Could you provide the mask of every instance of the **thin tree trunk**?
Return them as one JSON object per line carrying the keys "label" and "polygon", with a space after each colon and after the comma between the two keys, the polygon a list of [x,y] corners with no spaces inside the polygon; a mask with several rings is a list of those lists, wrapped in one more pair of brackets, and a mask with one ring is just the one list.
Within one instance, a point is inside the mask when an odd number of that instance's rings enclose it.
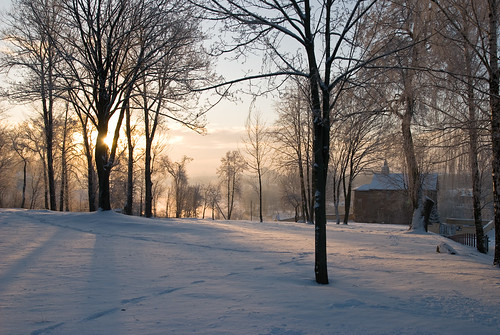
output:
{"label": "thin tree trunk", "polygon": [[[140,198],[139,215],[139,216],[143,216],[143,189],[141,186]],[[168,206],[167,208],[167,213],[168,211]]]}
{"label": "thin tree trunk", "polygon": [[145,169],[144,173],[145,181],[145,216],[149,218],[152,214],[152,186],[153,186],[151,173],[151,159],[152,161],[151,152],[151,140],[149,137],[146,139],[145,162]]}
{"label": "thin tree trunk", "polygon": [[81,123],[85,154],[87,162],[87,188],[88,202],[89,212],[92,212],[96,210],[96,193],[95,176],[94,165],[91,147],[87,126],[88,124],[88,117],[84,115],[81,111],[77,109],[77,113]]}
{"label": "thin tree trunk", "polygon": [[233,209],[234,202],[235,184],[235,176],[233,175],[234,176],[230,176],[230,182],[232,178],[232,185],[230,188],[231,183],[228,183],[228,211],[227,220],[231,220],[231,217]]}
{"label": "thin tree trunk", "polygon": [[[305,164],[306,168],[306,178],[305,180],[307,188],[306,194],[307,218],[307,222],[314,222],[314,210],[315,200],[313,194],[314,187],[313,176],[314,173],[312,171],[310,161],[311,163],[310,150],[310,127],[308,127],[307,138],[307,144]],[[314,161],[314,156],[313,159]]]}
{"label": "thin tree trunk", "polygon": [[27,175],[27,160],[23,158],[23,180],[22,193],[22,197],[21,208],[24,208],[25,206],[26,193]]}
{"label": "thin tree trunk", "polygon": [[298,165],[299,171],[299,175],[301,191],[301,201],[302,213],[303,221],[305,222],[309,222],[310,214],[309,216],[308,206],[308,202],[306,192],[306,188],[305,184],[303,164],[302,160],[300,155]]}
{"label": "thin tree trunk", "polygon": [[[94,164],[92,155],[90,147],[86,148],[87,164],[87,188],[88,200],[89,212],[96,211],[96,190],[95,177]],[[87,142],[86,146],[89,144]]]}
{"label": "thin tree trunk", "polygon": [[61,178],[60,182],[59,199],[59,211],[64,211],[64,203],[66,187],[66,182],[65,165],[66,165],[64,161],[66,157],[61,157],[62,162],[61,163]]}
{"label": "thin tree trunk", "polygon": [[500,84],[500,77],[498,65],[498,47],[497,43],[498,15],[497,9],[498,5],[498,0],[488,0],[489,12],[489,47],[490,63],[489,86],[491,117],[491,127],[492,149],[493,156],[492,161],[493,195],[494,203],[495,242],[494,265],[500,268],[500,101],[499,90]]}
{"label": "thin tree trunk", "polygon": [[66,147],[67,137],[68,115],[68,107],[66,104],[64,123],[62,144],[61,155],[61,181],[59,199],[59,211],[63,212],[64,208],[64,203],[66,187],[65,186],[67,182],[67,174]]}
{"label": "thin tree trunk", "polygon": [[474,101],[474,89],[472,81],[472,75],[470,69],[471,60],[469,54],[466,50],[467,84],[467,93],[469,117],[469,125],[468,129],[469,139],[469,162],[472,180],[472,189],[473,211],[474,221],[476,230],[477,246],[478,251],[482,253],[487,253],[486,249],[484,231],[482,222],[481,203],[481,182],[478,159],[478,133],[476,115],[476,109]]}
{"label": "thin tree trunk", "polygon": [[[70,210],[70,204],[69,185],[69,174],[70,173],[66,172],[65,178],[65,195],[64,199],[65,205],[65,211],[69,212]],[[67,171],[67,163],[66,165],[66,171]]]}
{"label": "thin tree trunk", "polygon": [[[152,175],[152,147],[154,138],[159,121],[159,117],[162,104],[162,89],[158,94],[156,110],[154,112],[154,117],[150,125],[150,119],[147,95],[146,94],[147,88],[145,82],[143,84],[143,98],[145,130],[146,140],[145,163],[145,216],[149,218],[152,214],[153,188]],[[162,80],[159,85],[163,87],[165,84]]]}
{"label": "thin tree trunk", "polygon": [[49,202],[48,183],[47,170],[47,166],[45,158],[45,155],[41,154],[43,170],[44,191],[44,207],[45,209],[49,209]]}
{"label": "thin tree trunk", "polygon": [[[43,114],[44,126],[45,142],[47,166],[47,173],[49,193],[49,200],[50,210],[57,210],[56,203],[56,195],[53,156],[53,138],[54,134],[53,115],[53,107],[52,84],[51,61],[49,58],[49,70],[47,68],[48,82],[49,87],[46,87],[45,76],[42,73],[41,88],[42,110]],[[45,67],[43,67],[41,71],[45,74]]]}
{"label": "thin tree trunk", "polygon": [[345,213],[343,222],[346,226],[348,223],[350,211],[351,202],[352,192],[352,184],[353,180],[352,173],[353,172],[351,168],[351,172],[349,176],[348,181],[347,190],[345,198]]}
{"label": "thin tree trunk", "polygon": [[46,165],[48,193],[49,206],[50,210],[56,210],[55,182],[54,179],[53,156],[53,145],[52,147],[53,137],[52,130],[49,130],[49,122],[52,122],[47,120],[47,121],[43,120],[47,123],[45,132],[46,150]]}
{"label": "thin tree trunk", "polygon": [[333,196],[334,208],[336,219],[336,224],[340,224],[340,215],[339,211],[340,195],[340,176],[337,177],[337,176],[334,170],[332,173],[333,181],[332,180],[333,187],[333,191],[332,189]]}
{"label": "thin tree trunk", "polygon": [[133,159],[134,148],[132,143],[131,128],[131,122],[130,118],[131,118],[129,105],[127,103],[126,112],[126,133],[128,150],[127,173],[127,193],[126,202],[124,210],[125,214],[132,215],[133,205],[133,199],[134,179],[133,181],[134,169]]}
{"label": "thin tree trunk", "polygon": [[263,222],[263,210],[262,205],[263,207],[262,181],[262,177],[260,169],[260,167],[259,166],[258,172],[259,190],[259,208],[260,222]]}

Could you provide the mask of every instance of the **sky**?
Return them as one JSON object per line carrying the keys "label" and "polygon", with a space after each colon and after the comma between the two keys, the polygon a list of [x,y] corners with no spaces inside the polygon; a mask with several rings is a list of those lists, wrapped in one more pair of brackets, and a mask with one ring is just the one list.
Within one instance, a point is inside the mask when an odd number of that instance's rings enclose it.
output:
{"label": "sky", "polygon": [[[188,164],[188,173],[190,177],[194,179],[204,177],[215,176],[217,167],[220,165],[220,159],[224,156],[227,151],[242,149],[243,147],[242,138],[246,136],[245,128],[245,124],[251,105],[250,99],[245,99],[245,101],[237,103],[226,101],[222,102],[207,113],[207,117],[206,135],[201,135],[185,127],[170,123],[170,128],[167,135],[168,146],[167,147],[167,153],[172,160],[178,161],[185,155],[194,159]],[[258,111],[262,113],[267,124],[270,125],[275,121],[274,104],[271,99],[262,99],[253,110]]]}
{"label": "sky", "polygon": [[[200,180],[215,176],[217,168],[220,164],[220,160],[227,151],[241,148],[241,139],[245,134],[245,124],[250,108],[261,113],[268,125],[274,122],[275,117],[274,108],[274,102],[269,98],[258,98],[255,104],[252,104],[252,97],[248,95],[239,95],[238,102],[222,101],[206,114],[207,125],[206,130],[206,135],[201,135],[185,127],[181,127],[169,121],[168,126],[169,130],[166,136],[168,144],[166,154],[174,161],[180,161],[184,155],[194,159],[187,165],[189,179]],[[234,79],[246,69],[251,68],[260,68],[260,61],[257,57],[244,65],[221,57],[215,65],[216,71],[227,79]],[[26,110],[31,108],[29,106],[17,107],[8,105],[4,102],[1,106],[12,117],[17,119],[22,115],[27,115]],[[10,0],[0,0],[0,11],[10,8]],[[238,87],[245,88],[247,84],[243,83]]]}

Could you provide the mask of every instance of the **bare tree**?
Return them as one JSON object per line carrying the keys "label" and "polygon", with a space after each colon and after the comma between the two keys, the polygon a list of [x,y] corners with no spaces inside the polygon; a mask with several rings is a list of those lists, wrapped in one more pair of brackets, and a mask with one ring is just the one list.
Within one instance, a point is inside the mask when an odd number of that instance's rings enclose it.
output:
{"label": "bare tree", "polygon": [[[169,0],[114,0],[99,1],[95,0],[73,0],[60,4],[65,20],[54,36],[58,52],[63,58],[68,69],[64,74],[67,88],[76,92],[73,97],[80,100],[80,104],[88,106],[88,109],[83,109],[97,130],[97,136],[95,148],[95,160],[99,182],[99,208],[106,210],[111,209],[109,180],[111,171],[116,159],[119,131],[134,85],[143,75],[148,66],[152,66],[162,59],[157,54],[171,41],[162,41],[165,31],[169,29],[170,21],[165,19],[169,13],[180,11],[183,5]],[[111,117],[118,113],[116,128],[109,129]],[[113,145],[109,149],[105,140],[109,130],[113,139]]]}
{"label": "bare tree", "polygon": [[184,156],[180,162],[172,162],[166,156],[163,160],[163,164],[165,168],[170,175],[173,179],[172,185],[173,189],[175,205],[175,217],[180,218],[185,210],[185,206],[189,188],[188,187],[188,180],[186,168],[187,163],[193,159],[186,156]]}
{"label": "bare tree", "polygon": [[90,121],[89,123],[89,115],[83,112],[79,105],[77,103],[73,105],[78,116],[79,123],[81,128],[83,150],[86,161],[86,170],[85,172],[87,184],[88,210],[92,212],[97,209],[96,199],[97,189],[96,178],[97,178],[95,169],[94,164],[93,148],[92,139],[92,126]]}
{"label": "bare tree", "polygon": [[290,171],[296,171],[300,186],[301,216],[304,222],[313,222],[313,200],[311,180],[312,159],[310,154],[312,150],[311,146],[312,138],[312,122],[308,115],[309,105],[299,84],[296,89],[291,90],[284,95],[281,102],[277,108],[278,118],[274,126],[273,138],[275,139],[274,149],[278,158],[278,167],[286,173]]}
{"label": "bare tree", "polygon": [[202,72],[207,68],[207,63],[198,58],[197,54],[194,50],[199,41],[199,34],[195,25],[186,17],[189,13],[184,16],[178,16],[171,29],[164,38],[172,40],[168,49],[162,50],[161,56],[163,60],[147,71],[145,76],[137,83],[135,90],[137,95],[133,99],[134,103],[142,110],[146,142],[145,151],[145,216],[149,217],[151,213],[152,158],[151,153],[153,142],[162,118],[167,117],[196,131],[202,131],[204,126],[201,113],[192,113],[193,108],[189,101],[196,101],[193,89],[196,85],[198,78],[203,77]]}
{"label": "bare tree", "polygon": [[58,79],[57,68],[61,60],[55,46],[54,33],[60,26],[61,20],[59,0],[13,0],[12,10],[8,16],[7,28],[2,32],[3,39],[10,47],[2,59],[2,65],[4,69],[17,71],[16,78],[24,78],[21,82],[17,81],[11,85],[9,95],[10,97],[20,101],[40,101],[43,120],[43,126],[44,142],[46,147],[45,154],[49,192],[50,210],[56,210],[56,193],[54,165],[54,105],[58,94],[57,83]]}
{"label": "bare tree", "polygon": [[488,0],[488,21],[489,25],[488,34],[488,48],[489,60],[488,65],[489,79],[488,77],[490,100],[491,122],[491,131],[493,158],[492,165],[493,186],[494,208],[495,232],[495,251],[493,264],[500,268],[500,76],[498,46],[498,35],[499,21],[498,10],[499,4],[498,0]]}
{"label": "bare tree", "polygon": [[473,17],[482,18],[479,23],[486,22],[486,3],[453,0],[438,2],[438,8],[444,4],[446,8],[445,13],[440,9],[436,11],[436,15],[446,28],[440,30],[440,34],[433,39],[434,51],[447,69],[441,74],[435,74],[437,88],[446,90],[445,100],[442,107],[433,107],[443,113],[443,119],[435,123],[434,129],[439,129],[446,140],[451,136],[460,140],[453,142],[453,152],[458,152],[457,147],[464,147],[463,152],[467,153],[472,189],[472,211],[476,229],[477,247],[480,252],[486,252],[486,243],[483,229],[482,216],[482,185],[481,170],[479,164],[481,150],[481,142],[486,124],[483,111],[486,100],[485,74],[486,70],[480,58],[473,48],[478,48],[481,43],[481,27],[476,24]]}
{"label": "bare tree", "polygon": [[245,124],[246,132],[246,137],[242,139],[245,146],[244,151],[248,158],[245,159],[247,169],[250,170],[257,175],[259,203],[259,216],[260,222],[263,222],[263,194],[262,179],[269,165],[270,153],[271,153],[270,140],[270,133],[265,123],[262,119],[262,114],[258,112],[254,114],[250,112]]}
{"label": "bare tree", "polygon": [[340,163],[337,171],[335,171],[333,180],[335,199],[338,203],[340,187],[341,185],[345,202],[344,224],[348,224],[352,194],[353,181],[360,173],[370,167],[378,159],[377,154],[379,153],[381,144],[380,124],[376,115],[365,112],[340,119],[339,125],[341,125],[335,133],[336,138],[332,147],[333,155]]}
{"label": "bare tree", "polygon": [[239,151],[228,151],[225,156],[221,160],[221,164],[217,171],[221,185],[226,197],[226,212],[225,219],[230,220],[233,213],[235,198],[240,189],[241,176],[246,166],[243,158]]}
{"label": "bare tree", "polygon": [[189,185],[185,205],[185,217],[192,217],[196,218],[198,215],[198,208],[202,205],[203,199],[202,193],[202,189],[201,185],[197,184],[198,185]]}
{"label": "bare tree", "polygon": [[220,187],[211,183],[209,183],[203,187],[203,201],[202,218],[205,219],[205,213],[207,208],[211,208],[211,216],[212,220],[215,220],[215,214],[218,208],[218,203],[221,197],[220,191]]}
{"label": "bare tree", "polygon": [[73,140],[74,134],[78,133],[77,129],[77,121],[70,116],[69,102],[66,102],[64,108],[64,114],[56,123],[57,134],[59,135],[56,139],[60,153],[60,172],[59,179],[60,183],[59,190],[59,211],[70,211],[70,197],[69,193],[70,187],[70,177],[72,166],[72,158],[76,155],[75,150],[75,144]]}
{"label": "bare tree", "polygon": [[[385,105],[379,109],[389,111],[400,120],[400,131],[407,174],[409,199],[413,210],[413,214],[410,229],[424,231],[424,208],[422,184],[424,176],[418,162],[414,140],[414,122],[427,111],[425,100],[428,90],[427,78],[423,69],[428,69],[429,57],[425,42],[432,33],[432,18],[428,3],[415,0],[397,0],[399,1],[382,2],[372,16],[372,25],[365,27],[369,32],[364,37],[364,43],[369,46],[372,53],[379,53],[381,49],[390,50],[400,49],[389,57],[379,59],[374,63],[380,72],[377,76],[377,95],[374,99]],[[375,29],[381,27],[385,29]]]}
{"label": "bare tree", "polygon": [[23,125],[19,125],[18,128],[11,132],[11,144],[14,151],[18,157],[21,161],[23,174],[22,191],[22,196],[21,201],[20,208],[25,208],[26,198],[27,176],[27,171],[29,160],[29,149],[25,138],[23,138],[24,133],[23,129],[26,127]]}
{"label": "bare tree", "polygon": [[335,103],[335,94],[347,76],[367,64],[363,50],[354,51],[359,45],[354,41],[361,18],[366,14],[376,1],[355,1],[351,4],[329,0],[317,2],[305,1],[275,1],[225,0],[208,0],[196,3],[213,19],[224,20],[224,31],[231,31],[237,33],[232,43],[222,42],[223,51],[235,50],[244,56],[246,49],[254,47],[265,52],[269,72],[230,81],[232,83],[251,78],[275,77],[280,75],[306,78],[309,83],[310,117],[313,123],[313,147],[312,151],[314,158],[312,178],[314,193],[315,234],[315,266],[316,282],[324,284],[328,283],[326,248],[326,187],[329,156],[330,126],[330,112]]}
{"label": "bare tree", "polygon": [[[5,124],[2,119],[0,123],[0,171],[3,171],[0,175],[0,207],[3,207],[7,205],[7,197],[13,180],[12,175],[13,154],[10,138],[10,130]],[[0,118],[2,118],[2,111],[0,111]]]}
{"label": "bare tree", "polygon": [[279,184],[281,188],[281,200],[282,204],[285,208],[290,207],[294,210],[294,221],[297,222],[301,219],[303,220],[303,213],[301,213],[302,199],[300,189],[301,191],[300,183],[299,179],[296,178],[297,172],[290,167],[290,171],[284,170],[279,177]]}
{"label": "bare tree", "polygon": [[133,128],[131,124],[131,109],[129,103],[125,107],[125,133],[127,140],[127,147],[128,151],[127,160],[127,189],[126,193],[127,195],[125,204],[124,209],[124,213],[128,215],[132,215],[133,211],[133,205],[134,183],[134,154],[135,142],[132,137]]}
{"label": "bare tree", "polygon": [[[498,10],[499,4],[498,0],[490,0],[474,2],[474,6],[471,6],[466,14],[470,23],[476,26],[479,37],[479,43],[476,43],[477,38],[468,36],[464,30],[460,28],[460,23],[455,20],[452,12],[444,6],[442,1],[434,0],[433,1],[447,18],[449,22],[461,36],[461,40],[468,44],[472,51],[478,58],[486,69],[488,86],[490,117],[490,129],[492,149],[492,168],[495,230],[495,252],[493,264],[500,268],[500,94],[500,74],[498,48],[498,41],[499,15]],[[460,5],[461,3],[457,1],[454,5]],[[457,6],[449,7],[456,10]]]}
{"label": "bare tree", "polygon": [[35,156],[39,157],[40,162],[42,162],[43,187],[44,199],[44,208],[49,210],[49,190],[47,172],[46,147],[45,142],[39,139],[44,139],[42,123],[41,116],[32,118],[27,122],[25,123],[23,128],[24,132],[23,136],[25,139],[28,146]]}

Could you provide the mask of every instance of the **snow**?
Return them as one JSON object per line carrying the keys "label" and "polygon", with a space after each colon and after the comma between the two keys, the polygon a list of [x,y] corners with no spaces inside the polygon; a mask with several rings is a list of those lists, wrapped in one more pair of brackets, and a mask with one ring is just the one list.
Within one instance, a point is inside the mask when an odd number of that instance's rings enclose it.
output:
{"label": "snow", "polygon": [[[407,227],[371,224],[327,225],[330,285],[319,285],[314,282],[314,225],[270,222],[261,224],[241,221],[218,221],[187,219],[147,219],[122,215],[113,212],[71,213],[0,209],[0,334],[260,334],[277,335],[322,334],[498,334],[500,327],[500,270],[491,266],[493,258],[434,234],[408,232]],[[451,246],[458,254],[437,253],[435,248],[443,242]]]}
{"label": "snow", "polygon": [[[382,190],[396,191],[407,189],[407,184],[405,175],[401,173],[374,173],[371,182],[368,184],[362,185],[355,190],[359,191]],[[436,191],[438,186],[438,174],[427,174],[423,175],[424,180],[423,189]]]}

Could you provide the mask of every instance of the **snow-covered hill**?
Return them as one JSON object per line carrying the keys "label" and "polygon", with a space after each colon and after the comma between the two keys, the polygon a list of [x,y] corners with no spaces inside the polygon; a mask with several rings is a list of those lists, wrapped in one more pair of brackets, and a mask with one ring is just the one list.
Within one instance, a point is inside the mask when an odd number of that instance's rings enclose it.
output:
{"label": "snow-covered hill", "polygon": [[[111,212],[85,213],[62,213],[2,209],[0,213],[0,334],[284,334],[500,334],[500,270],[491,267],[492,258],[433,234],[411,234],[404,227],[368,224],[328,225],[328,246],[330,285],[322,286],[314,283],[314,227],[310,225],[271,222],[263,224],[237,221],[167,220],[130,217]],[[436,247],[443,242],[450,244],[459,254],[437,253]]]}

